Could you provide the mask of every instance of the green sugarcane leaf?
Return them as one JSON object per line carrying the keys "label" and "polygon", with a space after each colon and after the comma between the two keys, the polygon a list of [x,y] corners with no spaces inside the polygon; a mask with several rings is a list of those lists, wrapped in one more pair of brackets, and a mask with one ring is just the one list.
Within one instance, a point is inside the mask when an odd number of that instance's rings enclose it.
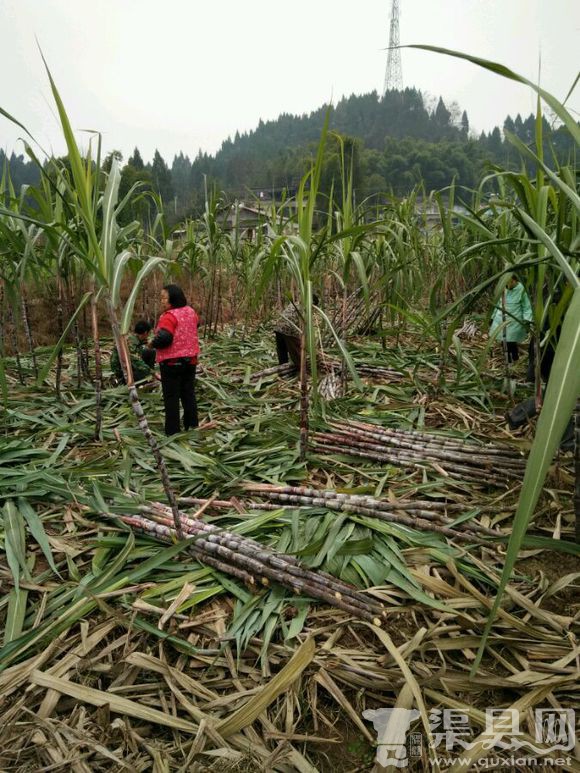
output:
{"label": "green sugarcane leaf", "polygon": [[135,256],[130,251],[126,250],[115,257],[114,264],[113,275],[111,285],[110,295],[113,306],[116,308],[120,305],[120,295],[121,285],[127,262]]}
{"label": "green sugarcane leaf", "polygon": [[155,269],[166,262],[164,258],[156,257],[149,257],[144,264],[137,275],[129,297],[125,304],[121,319],[121,334],[124,335],[128,333],[130,328],[134,307],[144,279]]}
{"label": "green sugarcane leaf", "polygon": [[19,589],[21,571],[26,579],[30,579],[28,572],[26,561],[26,547],[24,525],[23,519],[12,500],[8,500],[3,509],[4,516],[5,546],[7,560],[12,576],[16,591]]}
{"label": "green sugarcane leaf", "polygon": [[[14,587],[8,595],[8,606],[4,634],[4,644],[8,644],[21,636],[23,630],[26,613],[26,608],[28,596],[28,590]],[[30,572],[34,569],[35,557],[30,555],[27,563],[27,567]]]}
{"label": "green sugarcane leaf", "polygon": [[[416,45],[403,46],[442,54],[472,62],[478,66],[500,75],[505,78],[527,85],[535,91],[553,110],[568,128],[576,143],[580,145],[580,129],[576,120],[560,102],[548,92],[532,82],[501,64],[450,49],[427,45]],[[580,78],[580,73],[575,82]]]}
{"label": "green sugarcane leaf", "polygon": [[561,251],[553,240],[538,223],[523,210],[518,208],[517,212],[525,224],[534,235],[549,251],[556,260],[571,286],[575,288],[580,288],[580,280],[572,267]]}
{"label": "green sugarcane leaf", "polygon": [[18,501],[18,507],[25,520],[32,535],[41,549],[50,567],[54,573],[60,576],[55,564],[51,548],[42,522],[37,514],[26,499],[20,498]]}

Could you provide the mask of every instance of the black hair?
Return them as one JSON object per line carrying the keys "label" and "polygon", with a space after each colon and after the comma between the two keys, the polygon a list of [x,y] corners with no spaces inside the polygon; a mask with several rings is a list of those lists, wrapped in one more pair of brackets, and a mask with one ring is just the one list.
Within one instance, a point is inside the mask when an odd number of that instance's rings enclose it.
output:
{"label": "black hair", "polygon": [[150,332],[152,328],[152,326],[150,322],[146,320],[140,320],[135,323],[134,329],[134,333],[138,335],[144,334]]}
{"label": "black hair", "polygon": [[174,308],[178,308],[183,307],[187,305],[187,300],[182,289],[178,285],[170,284],[163,287],[163,289],[167,291],[169,304]]}
{"label": "black hair", "polygon": [[317,294],[313,292],[312,296],[312,300],[314,304],[314,305],[318,306],[319,304],[319,298]]}

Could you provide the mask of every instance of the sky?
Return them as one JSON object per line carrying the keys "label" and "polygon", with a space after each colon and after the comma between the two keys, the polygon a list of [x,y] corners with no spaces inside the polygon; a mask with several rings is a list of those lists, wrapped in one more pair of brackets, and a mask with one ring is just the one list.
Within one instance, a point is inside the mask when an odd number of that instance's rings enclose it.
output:
{"label": "sky", "polygon": [[[389,32],[390,0],[256,0],[207,2],[203,0],[0,0],[0,106],[24,124],[46,152],[63,153],[64,144],[40,51],[40,45],[75,129],[101,131],[105,150],[119,149],[126,159],[137,145],[146,162],[157,148],[168,162],[181,150],[192,158],[200,151],[214,154],[228,136],[248,131],[282,113],[305,114],[330,101],[383,88]],[[536,82],[540,71],[541,85],[561,100],[566,97],[580,66],[580,0],[400,0],[400,43],[438,45],[493,59]],[[456,59],[416,50],[402,49],[403,83],[467,110],[473,131],[490,130],[511,114],[536,112],[533,91]],[[0,116],[0,147],[22,153],[22,131]],[[566,104],[580,114],[580,86]],[[86,145],[88,134],[78,134],[81,143]]]}

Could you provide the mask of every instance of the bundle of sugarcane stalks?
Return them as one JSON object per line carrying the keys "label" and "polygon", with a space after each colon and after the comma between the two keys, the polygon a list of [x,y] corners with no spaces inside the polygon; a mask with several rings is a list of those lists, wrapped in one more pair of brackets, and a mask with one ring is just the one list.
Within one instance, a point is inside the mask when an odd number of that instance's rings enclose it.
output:
{"label": "bundle of sugarcane stalks", "polygon": [[[351,293],[347,298],[336,298],[333,309],[328,312],[334,329],[342,338],[352,334],[358,334],[363,335],[369,332],[381,317],[382,304],[379,292],[374,292],[367,299],[360,288]],[[328,332],[325,337],[325,343],[332,343],[332,337]]]}
{"label": "bundle of sugarcane stalks", "polygon": [[[371,599],[354,587],[326,573],[313,571],[303,565],[295,557],[274,551],[256,541],[180,513],[183,533],[191,542],[190,551],[198,560],[255,588],[260,584],[267,587],[274,582],[305,596],[317,599],[359,618],[380,626],[386,615],[384,607]],[[175,542],[176,537],[171,509],[155,501],[141,506],[139,515],[120,515],[120,520],[128,526],[163,541]],[[207,509],[205,504],[201,511]]]}
{"label": "bundle of sugarcane stalks", "polygon": [[[261,380],[294,375],[299,372],[293,363],[285,363],[280,365],[274,366],[252,373],[248,376],[237,375],[229,380],[233,383],[242,383],[247,379],[248,383],[255,384]],[[391,381],[403,379],[406,374],[394,369],[372,364],[355,364],[357,372],[360,376],[377,380],[384,380]],[[339,360],[323,356],[318,364],[320,371],[329,374],[341,374],[343,365]]]}
{"label": "bundle of sugarcane stalks", "polygon": [[277,506],[288,507],[322,507],[326,509],[361,515],[378,519],[423,531],[439,533],[450,539],[473,544],[483,542],[485,538],[502,536],[500,532],[483,526],[472,521],[456,523],[446,512],[454,512],[458,515],[465,510],[463,505],[432,500],[425,501],[415,500],[382,500],[366,495],[352,495],[331,490],[325,490],[302,487],[247,483],[243,486],[250,494],[265,497]]}
{"label": "bundle of sugarcane stalks", "polygon": [[296,367],[292,362],[288,362],[267,368],[261,371],[251,373],[248,377],[243,375],[236,376],[229,379],[233,383],[239,383],[243,382],[247,379],[249,383],[256,383],[265,378],[282,377],[296,374],[298,371]]}
{"label": "bundle of sugarcane stalks", "polygon": [[314,449],[322,453],[340,453],[403,467],[423,469],[430,467],[446,478],[457,479],[477,484],[502,487],[514,480],[522,480],[527,459],[520,452],[505,444],[479,444],[465,440],[409,430],[386,428],[381,426],[353,421],[332,421],[328,423],[332,430],[313,433]]}

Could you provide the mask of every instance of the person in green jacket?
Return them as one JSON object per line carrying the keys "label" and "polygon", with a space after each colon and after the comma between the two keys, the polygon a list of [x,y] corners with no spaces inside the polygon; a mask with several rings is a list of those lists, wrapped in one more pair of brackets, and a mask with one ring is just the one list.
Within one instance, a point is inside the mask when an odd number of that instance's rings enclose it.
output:
{"label": "person in green jacket", "polygon": [[[155,352],[151,350],[147,347],[148,338],[152,327],[150,323],[144,320],[140,320],[135,325],[134,330],[134,334],[129,337],[128,341],[134,380],[141,381],[152,377],[155,358]],[[111,369],[116,378],[122,383],[125,383],[123,372],[116,346],[111,354]]]}
{"label": "person in green jacket", "polygon": [[509,279],[500,301],[494,309],[489,334],[494,335],[502,325],[503,327],[499,335],[506,344],[507,357],[509,362],[515,362],[519,357],[519,351],[518,344],[524,341],[528,334],[529,328],[533,318],[532,310],[527,292],[514,273]]}

